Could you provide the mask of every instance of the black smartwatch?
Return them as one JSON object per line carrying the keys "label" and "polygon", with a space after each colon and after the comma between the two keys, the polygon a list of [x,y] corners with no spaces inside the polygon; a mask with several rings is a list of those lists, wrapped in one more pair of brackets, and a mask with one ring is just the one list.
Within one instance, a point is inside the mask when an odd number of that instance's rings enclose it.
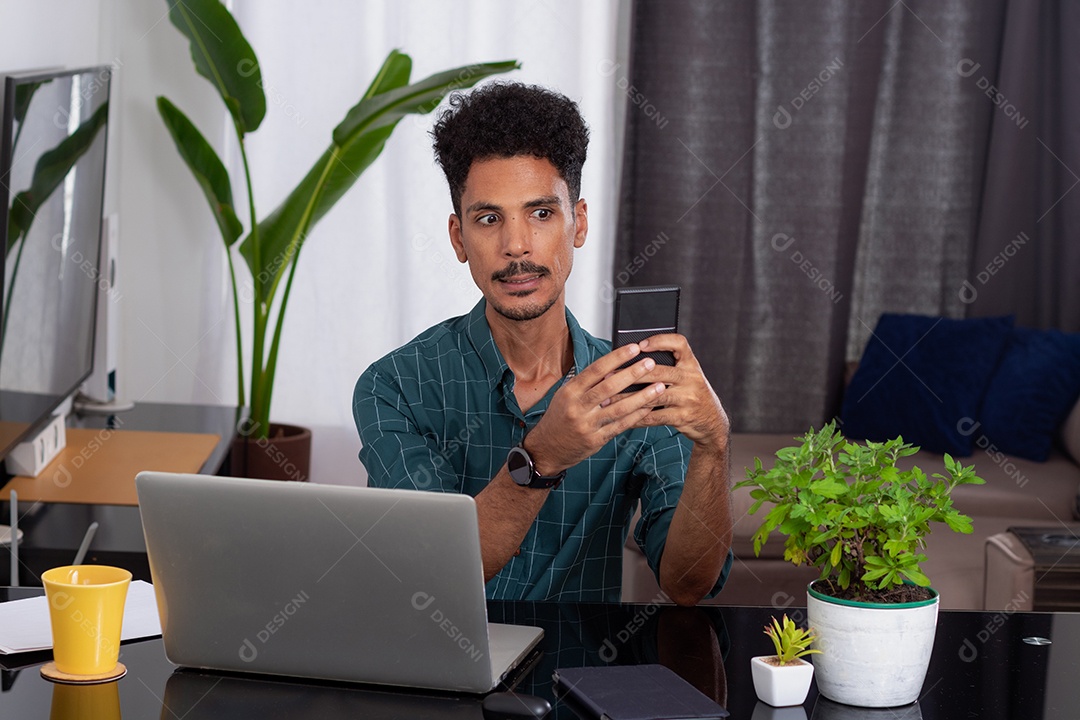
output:
{"label": "black smartwatch", "polygon": [[538,489],[556,488],[564,478],[567,471],[564,470],[553,476],[543,476],[538,473],[531,457],[524,448],[522,442],[510,450],[507,460],[507,467],[512,480],[520,486]]}

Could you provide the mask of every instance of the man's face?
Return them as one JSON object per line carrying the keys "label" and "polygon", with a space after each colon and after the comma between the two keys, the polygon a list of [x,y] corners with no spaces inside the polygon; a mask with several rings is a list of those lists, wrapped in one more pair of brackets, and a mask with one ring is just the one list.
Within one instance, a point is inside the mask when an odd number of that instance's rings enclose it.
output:
{"label": "man's face", "polygon": [[550,161],[529,156],[476,160],[471,167],[461,199],[461,215],[450,215],[449,226],[451,241],[459,260],[468,263],[473,278],[493,311],[512,320],[529,320],[541,316],[561,299],[572,266],[573,250],[584,245],[587,229],[587,208],[583,199],[570,204],[567,185]]}

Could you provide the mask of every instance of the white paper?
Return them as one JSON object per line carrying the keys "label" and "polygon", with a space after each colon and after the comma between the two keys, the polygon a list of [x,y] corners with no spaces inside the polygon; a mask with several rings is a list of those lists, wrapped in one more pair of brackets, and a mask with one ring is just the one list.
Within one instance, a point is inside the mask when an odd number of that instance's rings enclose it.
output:
{"label": "white paper", "polygon": [[[52,636],[47,598],[43,596],[0,603],[0,654],[8,654],[52,649]],[[152,585],[143,581],[134,581],[130,584],[126,600],[121,635],[121,641],[161,635],[161,627]]]}

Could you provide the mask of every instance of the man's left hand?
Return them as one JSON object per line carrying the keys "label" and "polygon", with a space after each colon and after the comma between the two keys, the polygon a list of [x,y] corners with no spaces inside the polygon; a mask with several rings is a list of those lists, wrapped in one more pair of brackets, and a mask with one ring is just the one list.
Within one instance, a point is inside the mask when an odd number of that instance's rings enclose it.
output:
{"label": "man's left hand", "polygon": [[729,430],[729,419],[719,399],[704,374],[685,337],[679,334],[663,334],[651,337],[638,344],[643,352],[671,351],[677,361],[674,367],[657,364],[651,372],[638,379],[641,383],[661,382],[669,387],[654,400],[656,407],[636,425],[643,427],[667,425],[675,428],[699,447],[725,451]]}

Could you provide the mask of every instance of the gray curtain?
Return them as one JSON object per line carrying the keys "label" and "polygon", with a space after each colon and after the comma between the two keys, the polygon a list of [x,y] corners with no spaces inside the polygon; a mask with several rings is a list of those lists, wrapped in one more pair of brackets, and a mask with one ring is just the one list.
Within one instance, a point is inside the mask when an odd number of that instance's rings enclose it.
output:
{"label": "gray curtain", "polygon": [[[1015,70],[1015,83],[1034,94],[1006,104],[998,99],[999,67],[1011,61],[1002,39],[1040,68],[1053,63],[1054,51],[1039,50],[1040,34],[1012,29],[1012,14],[1035,15],[1043,31],[1066,32],[1039,3],[973,0],[883,2],[797,1],[637,0],[633,11],[630,66],[619,83],[629,98],[614,281],[617,286],[677,283],[683,286],[682,328],[740,432],[801,432],[838,412],[846,360],[857,359],[881,311],[961,316],[1016,311],[1027,302],[1042,326],[1077,317],[1076,259],[1059,227],[1050,228],[1050,215],[1033,230],[1046,245],[1013,264],[1040,286],[1044,261],[1060,278],[1043,302],[1001,280],[979,285],[977,271],[1004,247],[1002,237],[1015,240],[990,213],[1001,211],[999,193],[1045,210],[1045,195],[1065,190],[1072,175],[1030,160],[1021,170],[1048,176],[1034,188],[992,187],[1019,170],[999,163],[993,151],[1021,141],[1005,133],[1018,114],[1059,119],[1053,74],[1036,85]],[[1066,197],[1051,214],[1057,219],[1078,208]]]}
{"label": "gray curtain", "polygon": [[1070,0],[1036,2],[1014,0],[1009,3],[998,61],[992,54],[981,60],[980,68],[970,67],[971,77],[995,106],[983,197],[972,267],[964,294],[973,316],[1015,314],[1018,325],[1080,331],[1080,173],[1080,45],[1076,39],[1080,26],[1080,4]]}

